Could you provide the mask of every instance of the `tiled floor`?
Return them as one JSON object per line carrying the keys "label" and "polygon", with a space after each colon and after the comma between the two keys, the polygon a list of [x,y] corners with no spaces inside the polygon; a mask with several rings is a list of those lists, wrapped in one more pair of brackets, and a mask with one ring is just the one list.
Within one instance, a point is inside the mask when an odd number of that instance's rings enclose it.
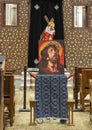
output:
{"label": "tiled floor", "polygon": [[[30,126],[30,112],[20,112],[21,109],[24,110],[23,107],[24,109],[23,102],[23,89],[18,85],[20,85],[20,81],[16,80],[15,81],[15,86],[17,89],[15,91],[15,113],[14,122],[13,126],[10,126],[8,122],[7,125],[6,123],[5,130],[92,130],[92,122],[90,122],[89,111],[87,110],[84,112],[74,112],[74,126],[68,126],[66,122],[66,124],[62,124],[60,123],[60,119],[44,119],[42,124],[42,120],[39,120],[39,123],[35,122],[38,123],[34,126]],[[27,88],[26,105],[26,109],[29,110],[30,110],[29,105],[29,101],[32,99],[34,99],[34,89],[30,88]],[[72,97],[73,91],[71,90],[73,90],[72,87],[68,88],[69,96],[72,100],[73,95]]]}

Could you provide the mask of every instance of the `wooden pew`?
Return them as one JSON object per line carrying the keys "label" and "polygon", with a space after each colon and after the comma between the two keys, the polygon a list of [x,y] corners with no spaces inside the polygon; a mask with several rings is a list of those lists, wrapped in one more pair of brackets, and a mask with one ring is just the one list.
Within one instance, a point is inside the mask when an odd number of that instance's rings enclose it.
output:
{"label": "wooden pew", "polygon": [[[90,102],[87,100],[85,100],[85,98],[89,93],[89,79],[92,78],[92,68],[77,68],[76,66],[75,70],[74,81],[74,94],[75,104],[75,108],[78,109],[78,103],[80,103],[80,106],[81,110],[84,110],[85,106],[85,102]],[[78,92],[80,95],[80,97],[78,97]]]}
{"label": "wooden pew", "polygon": [[6,71],[4,74],[4,106],[7,107],[9,113],[8,114],[8,115],[10,122],[11,127],[12,126],[14,121],[12,120],[14,120],[15,110],[15,103],[14,98],[15,94],[14,79],[14,75],[13,71]]}
{"label": "wooden pew", "polygon": [[4,98],[3,85],[3,75],[5,68],[5,57],[1,56],[0,57],[0,130],[3,130],[4,128]]}

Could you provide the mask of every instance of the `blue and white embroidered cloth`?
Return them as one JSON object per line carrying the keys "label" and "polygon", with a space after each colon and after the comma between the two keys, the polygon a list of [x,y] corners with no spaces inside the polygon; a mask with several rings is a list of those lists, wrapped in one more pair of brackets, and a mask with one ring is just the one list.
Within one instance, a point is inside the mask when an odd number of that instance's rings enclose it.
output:
{"label": "blue and white embroidered cloth", "polygon": [[61,75],[38,75],[36,79],[35,90],[35,98],[37,102],[36,105],[36,118],[43,118],[52,117],[64,119],[64,118],[66,119],[68,115],[67,102],[68,97],[67,86],[67,77],[63,74]]}

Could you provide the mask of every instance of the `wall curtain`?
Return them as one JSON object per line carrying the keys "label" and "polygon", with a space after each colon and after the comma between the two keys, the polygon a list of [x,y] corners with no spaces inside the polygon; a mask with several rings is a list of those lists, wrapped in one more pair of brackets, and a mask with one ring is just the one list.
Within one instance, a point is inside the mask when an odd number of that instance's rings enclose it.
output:
{"label": "wall curtain", "polygon": [[30,0],[31,7],[30,10],[30,22],[29,37],[28,54],[28,67],[30,68],[34,68],[38,67],[37,65],[39,64],[37,63],[38,57],[38,41],[40,40],[40,36],[43,31],[47,25],[47,23],[44,18],[44,17],[46,14],[49,20],[53,17],[55,22],[55,35],[54,39],[58,40],[62,40],[64,39],[63,22],[63,15],[62,6],[63,0]]}

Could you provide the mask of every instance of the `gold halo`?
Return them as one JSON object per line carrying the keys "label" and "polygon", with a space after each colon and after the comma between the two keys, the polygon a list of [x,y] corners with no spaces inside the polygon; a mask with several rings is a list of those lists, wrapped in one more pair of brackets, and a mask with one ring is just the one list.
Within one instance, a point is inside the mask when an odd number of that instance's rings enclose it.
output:
{"label": "gold halo", "polygon": [[53,40],[49,41],[51,40],[47,41],[39,41],[39,59],[41,59],[41,51],[47,46],[51,44],[53,44],[57,47],[59,51],[59,55],[61,55],[62,51],[62,45],[57,41]]}

